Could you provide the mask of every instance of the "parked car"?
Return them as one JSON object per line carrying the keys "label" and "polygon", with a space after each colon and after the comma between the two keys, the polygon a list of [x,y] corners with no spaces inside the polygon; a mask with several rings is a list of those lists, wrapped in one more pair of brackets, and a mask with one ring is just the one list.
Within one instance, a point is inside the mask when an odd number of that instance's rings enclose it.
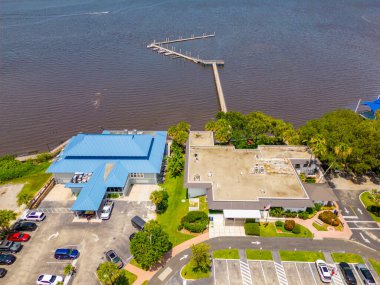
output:
{"label": "parked car", "polygon": [[138,216],[134,216],[131,221],[133,226],[139,230],[143,230],[146,223],[143,219]]}
{"label": "parked car", "polygon": [[63,277],[61,276],[54,275],[42,274],[41,276],[40,274],[37,280],[37,284],[42,285],[55,285],[59,283],[59,282],[63,282]]}
{"label": "parked car", "polygon": [[340,269],[345,280],[348,285],[357,285],[357,281],[355,277],[354,273],[351,268],[350,265],[345,262],[341,262],[339,265]]}
{"label": "parked car", "polygon": [[114,206],[114,202],[111,200],[107,199],[104,204],[101,214],[100,218],[103,220],[108,220],[110,217]]}
{"label": "parked car", "polygon": [[28,221],[43,221],[46,217],[46,215],[42,212],[31,212],[27,214],[21,219]]}
{"label": "parked car", "polygon": [[0,252],[0,265],[9,265],[13,263],[16,259],[17,258],[13,255],[11,254],[1,254]]}
{"label": "parked car", "polygon": [[0,268],[0,278],[2,278],[6,275],[7,271],[6,269],[2,268]]}
{"label": "parked car", "polygon": [[377,285],[377,284],[374,279],[371,273],[367,267],[363,264],[357,264],[356,267],[357,270],[361,279],[362,279],[365,285]]}
{"label": "parked car", "polygon": [[30,235],[26,233],[21,232],[18,232],[8,235],[7,240],[17,242],[25,242],[29,240],[30,239]]}
{"label": "parked car", "polygon": [[26,221],[18,221],[13,225],[12,230],[13,232],[24,231],[32,231],[36,230],[37,226],[35,223]]}
{"label": "parked car", "polygon": [[19,252],[22,248],[22,246],[20,242],[14,242],[7,240],[4,240],[0,241],[0,252],[2,253],[6,253],[10,252],[11,253],[15,253]]}
{"label": "parked car", "polygon": [[329,283],[332,281],[332,277],[330,272],[325,261],[321,260],[317,260],[315,263],[319,274],[320,276],[321,281],[325,283]]}
{"label": "parked car", "polygon": [[112,262],[118,265],[118,268],[121,269],[124,265],[123,261],[121,259],[115,252],[116,251],[110,250],[105,253],[106,255],[106,259],[110,262]]}
{"label": "parked car", "polygon": [[134,237],[136,234],[137,233],[132,233],[129,237],[130,242]]}
{"label": "parked car", "polygon": [[59,248],[61,249],[56,249],[54,256],[57,259],[75,259],[79,257],[79,252],[77,249],[67,248]]}

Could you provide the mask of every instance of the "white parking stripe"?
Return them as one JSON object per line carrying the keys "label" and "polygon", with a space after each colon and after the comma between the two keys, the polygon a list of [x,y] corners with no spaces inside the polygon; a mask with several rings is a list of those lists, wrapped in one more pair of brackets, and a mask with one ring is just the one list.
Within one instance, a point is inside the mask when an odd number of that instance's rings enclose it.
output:
{"label": "white parking stripe", "polygon": [[314,280],[315,284],[317,284],[317,282],[314,275],[313,271],[311,267],[311,263],[309,263],[310,270],[312,274],[312,276]]}
{"label": "white parking stripe", "polygon": [[263,275],[264,279],[265,285],[267,285],[267,283],[264,270],[262,264],[261,260],[260,263]]}
{"label": "white parking stripe", "polygon": [[301,278],[300,273],[297,266],[297,263],[294,263],[294,265],[295,265],[298,276],[301,283],[303,285],[303,282]]}
{"label": "white parking stripe", "polygon": [[212,262],[214,266],[213,267],[214,281],[214,285],[216,285],[216,278],[215,273],[216,269],[214,261],[214,260],[213,258]]}
{"label": "white parking stripe", "polygon": [[228,279],[228,284],[230,284],[230,280],[228,266],[228,261],[226,260],[227,273]]}
{"label": "white parking stripe", "polygon": [[353,268],[354,274],[356,275],[356,279],[358,280],[361,285],[364,285],[362,279],[360,277],[358,272],[357,271],[357,270],[353,264],[351,264]]}
{"label": "white parking stripe", "polygon": [[240,264],[240,269],[243,281],[243,284],[252,285],[252,279],[251,274],[248,263],[245,262],[241,260],[239,260]]}
{"label": "white parking stripe", "polygon": [[288,285],[286,274],[282,264],[275,262],[274,263],[277,275],[278,280],[280,284],[281,285]]}

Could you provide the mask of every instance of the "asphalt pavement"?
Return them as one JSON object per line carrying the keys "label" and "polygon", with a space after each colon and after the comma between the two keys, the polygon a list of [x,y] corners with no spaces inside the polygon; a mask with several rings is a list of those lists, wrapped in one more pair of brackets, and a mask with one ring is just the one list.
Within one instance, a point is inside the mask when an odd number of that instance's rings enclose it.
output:
{"label": "asphalt pavement", "polygon": [[[326,252],[324,251],[346,252],[355,253],[367,258],[379,259],[379,255],[377,251],[369,248],[353,241],[348,241],[332,239],[317,240],[309,239],[287,238],[271,238],[249,237],[218,237],[206,241],[210,246],[212,251],[217,249],[234,248],[245,249],[249,248],[270,250],[274,251],[283,250],[294,250],[317,251]],[[172,258],[163,268],[159,270],[151,280],[149,284],[182,284],[177,282],[181,280],[179,273],[182,267],[188,262],[191,255],[191,249],[188,249],[180,254]],[[161,275],[164,271],[168,272],[167,268],[170,268],[170,273]],[[201,283],[196,282],[191,284],[203,284],[201,280]]]}

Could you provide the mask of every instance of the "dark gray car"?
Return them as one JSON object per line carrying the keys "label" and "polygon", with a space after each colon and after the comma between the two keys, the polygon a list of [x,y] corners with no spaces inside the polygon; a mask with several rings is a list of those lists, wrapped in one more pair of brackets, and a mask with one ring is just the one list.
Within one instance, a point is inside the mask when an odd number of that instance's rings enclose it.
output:
{"label": "dark gray car", "polygon": [[355,266],[358,272],[360,277],[363,281],[365,285],[376,285],[376,283],[372,275],[368,269],[364,264],[358,264]]}
{"label": "dark gray car", "polygon": [[21,243],[19,242],[14,242],[6,240],[2,240],[1,242],[0,240],[0,252],[5,253],[16,253],[20,251],[22,247]]}

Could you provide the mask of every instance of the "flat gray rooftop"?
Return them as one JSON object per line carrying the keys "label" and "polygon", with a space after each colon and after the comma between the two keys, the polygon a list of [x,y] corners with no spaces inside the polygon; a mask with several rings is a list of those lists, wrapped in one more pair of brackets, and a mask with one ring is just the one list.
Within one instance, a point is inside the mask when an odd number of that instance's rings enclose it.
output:
{"label": "flat gray rooftop", "polygon": [[[187,182],[192,184],[191,188],[195,188],[196,183],[212,183],[213,199],[221,201],[239,201],[258,200],[259,197],[266,198],[308,198],[290,162],[287,158],[282,158],[270,157],[270,150],[266,149],[264,158],[262,158],[260,150],[237,150],[233,147],[227,146],[193,146],[191,145],[188,150],[187,169]],[[281,151],[276,148],[274,150],[275,156],[279,156]]]}

